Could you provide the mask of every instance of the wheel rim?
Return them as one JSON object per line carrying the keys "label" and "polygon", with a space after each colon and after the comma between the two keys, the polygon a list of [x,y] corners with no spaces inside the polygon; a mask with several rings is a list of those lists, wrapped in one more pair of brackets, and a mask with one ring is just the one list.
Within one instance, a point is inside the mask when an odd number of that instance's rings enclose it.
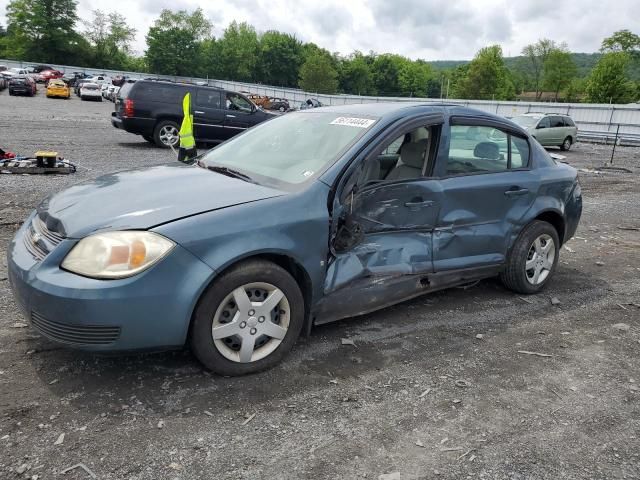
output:
{"label": "wheel rim", "polygon": [[568,139],[566,139],[564,143],[564,147],[567,151],[571,146],[571,141]]}
{"label": "wheel rim", "polygon": [[553,267],[556,254],[554,240],[549,234],[542,234],[533,242],[529,249],[525,266],[525,274],[529,283],[533,285],[540,285],[547,279]]}
{"label": "wheel rim", "polygon": [[214,315],[212,326],[212,339],[217,350],[227,359],[239,363],[246,363],[255,362],[268,356],[276,350],[286,335],[290,322],[290,306],[287,298],[281,290],[269,283],[258,282],[246,284],[237,288],[227,295],[218,307]]}
{"label": "wheel rim", "polygon": [[162,143],[168,146],[170,145],[174,145],[178,142],[179,138],[178,133],[179,135],[177,128],[171,125],[166,125],[161,128],[159,133],[159,137]]}

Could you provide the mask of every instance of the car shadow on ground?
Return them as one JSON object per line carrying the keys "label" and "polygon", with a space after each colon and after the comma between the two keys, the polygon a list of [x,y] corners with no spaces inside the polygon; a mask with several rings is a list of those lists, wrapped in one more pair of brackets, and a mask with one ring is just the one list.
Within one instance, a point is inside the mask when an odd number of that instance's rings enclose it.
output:
{"label": "car shadow on ground", "polygon": [[[560,268],[546,292],[525,298],[504,289],[496,279],[485,280],[467,289],[456,288],[434,293],[370,314],[314,328],[310,337],[301,339],[282,364],[271,370],[250,376],[231,378],[220,377],[206,371],[187,349],[169,352],[120,355],[100,355],[61,348],[35,335],[24,339],[25,356],[51,396],[71,403],[78,408],[95,415],[122,412],[123,406],[142,405],[149,411],[184,414],[185,409],[201,412],[214,404],[227,405],[245,401],[255,405],[287,400],[290,392],[323,387],[336,378],[347,379],[384,371],[387,365],[396,365],[400,362],[419,362],[430,369],[446,356],[461,354],[467,351],[477,332],[489,329],[496,335],[518,323],[533,321],[541,316],[554,314],[558,308],[570,309],[568,302],[555,306],[550,303],[551,296],[582,295],[574,302],[582,305],[598,301],[604,294],[606,282],[579,270]],[[355,345],[342,345],[341,338],[355,339]]]}

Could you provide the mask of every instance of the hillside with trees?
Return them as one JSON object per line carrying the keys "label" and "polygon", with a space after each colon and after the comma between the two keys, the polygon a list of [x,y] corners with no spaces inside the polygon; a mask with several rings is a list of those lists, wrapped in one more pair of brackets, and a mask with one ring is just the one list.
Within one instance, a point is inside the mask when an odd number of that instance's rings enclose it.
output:
{"label": "hillside with trees", "polygon": [[82,20],[77,15],[77,0],[11,0],[6,7],[7,26],[0,25],[0,58],[37,62],[63,64],[102,69],[138,71],[155,74],[215,78],[297,88],[319,93],[344,93],[360,95],[511,100],[519,98],[542,101],[634,102],[640,100],[640,36],[628,30],[621,30],[604,39],[599,53],[572,53],[567,44],[560,44],[551,39],[542,39],[524,47],[520,56],[505,58],[500,45],[490,45],[480,49],[471,61],[439,61],[413,60],[396,54],[355,51],[346,55],[333,53],[314,43],[301,41],[291,34],[274,30],[260,32],[247,22],[229,24],[218,38],[213,35],[213,25],[200,9],[189,11],[163,9],[145,34],[146,50],[142,56],[135,55],[131,46],[137,33],[120,13],[101,10],[93,11],[91,18]]}

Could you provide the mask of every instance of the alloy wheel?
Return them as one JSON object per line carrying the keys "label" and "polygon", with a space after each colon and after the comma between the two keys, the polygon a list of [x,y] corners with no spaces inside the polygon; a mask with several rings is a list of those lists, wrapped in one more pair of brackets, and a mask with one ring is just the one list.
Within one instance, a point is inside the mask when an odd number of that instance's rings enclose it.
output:
{"label": "alloy wheel", "polygon": [[255,362],[268,356],[276,350],[286,335],[289,327],[291,311],[288,299],[280,289],[269,283],[258,282],[246,284],[237,288],[225,297],[217,309],[214,315],[211,331],[213,341],[216,348],[224,357],[234,362],[243,363]]}
{"label": "alloy wheel", "polygon": [[169,146],[176,145],[179,140],[179,134],[178,129],[171,125],[165,125],[160,129],[159,136],[160,141],[165,145]]}
{"label": "alloy wheel", "polygon": [[542,234],[534,240],[529,249],[525,266],[525,274],[528,282],[534,285],[540,285],[547,279],[554,265],[556,252],[553,238],[547,234]]}

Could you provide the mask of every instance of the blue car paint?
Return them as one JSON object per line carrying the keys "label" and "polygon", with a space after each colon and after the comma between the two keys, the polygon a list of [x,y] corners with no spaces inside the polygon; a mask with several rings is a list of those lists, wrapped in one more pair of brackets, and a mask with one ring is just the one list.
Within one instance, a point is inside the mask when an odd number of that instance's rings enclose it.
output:
{"label": "blue car paint", "polygon": [[[432,273],[431,288],[442,288],[464,279],[479,278],[498,272],[522,227],[543,213],[557,214],[564,220],[564,241],[574,233],[581,214],[581,201],[574,168],[554,163],[536,141],[530,141],[531,159],[530,170],[447,178],[439,178],[436,164],[435,178],[417,182],[440,204],[436,212],[420,219],[423,233],[410,226],[393,234],[381,231],[342,255],[332,250],[330,240],[340,206],[334,197],[345,171],[391,127],[412,117],[439,115],[443,126],[438,157],[448,153],[448,123],[451,116],[464,114],[480,120],[485,119],[525,133],[512,123],[488,114],[459,107],[413,104],[372,104],[327,108],[322,110],[379,118],[375,125],[326,170],[293,191],[247,183],[193,166],[156,167],[108,175],[56,194],[38,206],[38,214],[67,238],[41,262],[36,262],[24,246],[25,225],[18,231],[8,250],[9,278],[15,293],[28,316],[33,310],[55,322],[73,325],[118,325],[123,329],[119,339],[110,345],[74,345],[90,350],[122,350],[179,346],[185,342],[193,309],[203,292],[222,271],[241,260],[259,254],[287,260],[298,267],[308,287],[309,318],[320,322],[364,312],[420,294]],[[150,229],[173,240],[177,245],[165,259],[139,275],[123,280],[92,280],[59,269],[61,261],[77,240],[97,230]],[[481,220],[477,212],[465,211],[464,201],[475,198],[492,185],[495,175],[512,176],[499,184],[499,188],[510,187],[509,179],[532,186],[530,193],[502,218],[488,209]],[[402,203],[413,196],[411,182],[398,182],[397,200]],[[499,204],[496,196],[487,206]],[[491,251],[482,251],[482,246],[492,246]],[[480,247],[474,253],[474,238]],[[367,305],[352,305],[354,299]],[[461,276],[459,269],[472,271]],[[445,201],[451,193],[453,202]]]}
{"label": "blue car paint", "polygon": [[[86,278],[63,271],[58,267],[65,256],[78,241],[65,239],[42,262],[36,262],[26,249],[22,241],[27,222],[17,233],[9,248],[9,278],[16,298],[28,317],[35,313],[53,322],[65,324],[77,326],[117,326],[121,328],[119,339],[114,343],[84,346],[93,350],[134,350],[148,348],[174,347],[183,343],[186,338],[191,315],[199,294],[215,275],[213,270],[182,247],[178,245],[160,262],[140,274],[129,278],[106,281]],[[61,342],[62,335],[52,339]]]}

